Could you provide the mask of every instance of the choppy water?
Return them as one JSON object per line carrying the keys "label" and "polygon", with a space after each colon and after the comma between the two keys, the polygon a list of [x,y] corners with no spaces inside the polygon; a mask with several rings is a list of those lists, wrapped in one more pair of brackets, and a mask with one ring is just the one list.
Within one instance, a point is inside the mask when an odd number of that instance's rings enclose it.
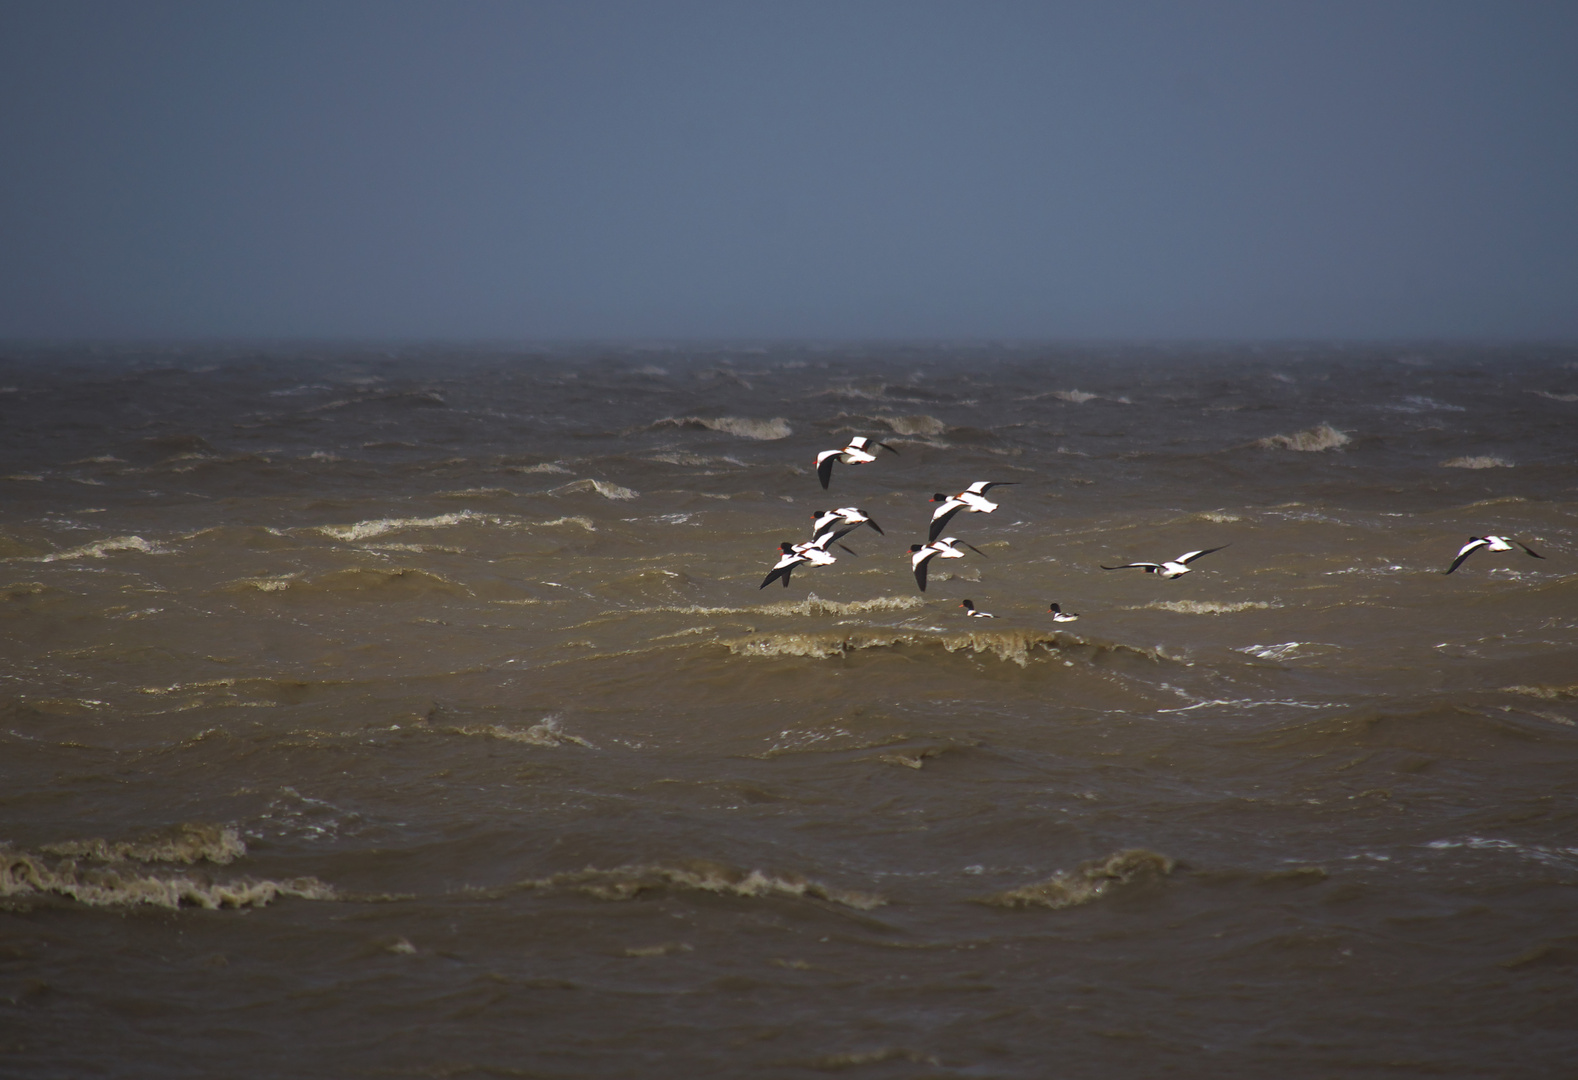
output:
{"label": "choppy water", "polygon": [[[0,606],[4,623],[0,741],[0,1071],[10,1075],[865,1077],[1572,1075],[1578,1022],[1578,349],[785,348],[757,349],[456,350],[18,349],[0,361]],[[995,515],[959,515],[949,529],[985,555],[935,564],[924,596],[907,568],[939,491],[1008,480]],[[791,588],[758,589],[783,540],[805,540],[814,509],[864,506],[886,531],[850,533],[835,566],[796,571]],[[900,450],[818,486],[812,459],[859,433]],[[1177,581],[1098,567],[1222,545]],[[1470,534],[1518,537],[1546,557],[1479,552],[1451,577],[1441,573]],[[1083,618],[1053,624],[1050,600]],[[964,597],[997,618],[964,618]]]}

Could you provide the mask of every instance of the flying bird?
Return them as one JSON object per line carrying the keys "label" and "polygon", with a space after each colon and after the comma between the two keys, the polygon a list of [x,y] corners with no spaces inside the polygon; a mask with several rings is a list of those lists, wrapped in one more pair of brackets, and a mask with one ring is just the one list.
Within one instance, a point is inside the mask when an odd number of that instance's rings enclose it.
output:
{"label": "flying bird", "polygon": [[939,492],[934,494],[931,501],[940,504],[933,513],[928,540],[934,541],[954,515],[962,511],[977,513],[992,513],[999,505],[984,498],[984,493],[994,486],[1011,486],[1018,482],[992,482],[982,481],[974,483],[958,494],[949,496]]}
{"label": "flying bird", "polygon": [[1052,602],[1049,609],[1055,622],[1070,622],[1075,621],[1081,616],[1076,613],[1066,613],[1062,611],[1058,603]]}
{"label": "flying bird", "polygon": [[1215,548],[1193,551],[1180,556],[1176,559],[1161,563],[1147,562],[1133,562],[1113,567],[1102,565],[1103,570],[1115,570],[1129,568],[1141,568],[1148,573],[1157,574],[1166,579],[1174,579],[1192,571],[1188,564],[1205,555],[1221,550],[1229,545],[1222,545]]}
{"label": "flying bird", "polygon": [[1444,573],[1451,574],[1474,552],[1482,549],[1489,551],[1508,551],[1513,550],[1514,545],[1522,549],[1530,556],[1541,559],[1546,558],[1518,540],[1491,535],[1480,537],[1470,537],[1469,542],[1460,549],[1450,566]]}
{"label": "flying bird", "polygon": [[817,473],[822,487],[828,489],[834,463],[870,463],[877,460],[875,455],[866,448],[874,445],[898,455],[898,451],[887,444],[875,441],[862,436],[852,438],[847,446],[839,450],[826,450],[819,453],[816,458]]}
{"label": "flying bird", "polygon": [[781,556],[759,587],[764,589],[775,580],[781,580],[784,586],[788,587],[793,569],[800,565],[831,565],[837,558],[825,549],[834,539],[834,534],[830,532],[812,541],[798,544],[785,541],[780,544]]}
{"label": "flying bird", "polygon": [[[869,514],[859,508],[847,507],[828,511],[820,510],[813,512],[813,538],[819,538],[824,532],[833,532],[835,540],[857,528],[862,524],[867,524],[880,535],[885,535],[882,529]],[[839,528],[840,524],[848,527]]]}
{"label": "flying bird", "polygon": [[966,599],[961,602],[959,606],[965,609],[967,616],[978,618],[995,618],[995,615],[983,611],[977,610],[970,599]]}
{"label": "flying bird", "polygon": [[927,586],[928,563],[933,557],[954,558],[964,558],[964,552],[958,550],[955,545],[961,543],[984,558],[984,554],[972,545],[960,541],[953,537],[947,537],[924,545],[912,544],[910,550],[913,568],[919,588],[924,592]]}

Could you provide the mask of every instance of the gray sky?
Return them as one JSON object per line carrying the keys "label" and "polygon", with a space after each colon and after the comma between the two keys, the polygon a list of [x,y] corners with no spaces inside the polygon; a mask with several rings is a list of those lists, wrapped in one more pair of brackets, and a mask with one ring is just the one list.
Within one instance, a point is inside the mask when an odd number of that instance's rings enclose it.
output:
{"label": "gray sky", "polygon": [[1032,3],[910,0],[447,2],[0,1],[0,336],[709,337],[1578,337],[1578,3],[1436,0]]}

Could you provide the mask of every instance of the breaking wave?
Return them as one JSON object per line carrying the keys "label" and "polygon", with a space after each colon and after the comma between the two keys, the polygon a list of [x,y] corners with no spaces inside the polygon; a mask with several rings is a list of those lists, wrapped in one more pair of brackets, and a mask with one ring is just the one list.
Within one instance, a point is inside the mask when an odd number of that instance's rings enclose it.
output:
{"label": "breaking wave", "polygon": [[1078,906],[1098,899],[1117,887],[1133,883],[1158,880],[1170,874],[1176,865],[1171,858],[1143,849],[1130,849],[1114,853],[1105,859],[1084,863],[1072,872],[1060,872],[1046,880],[978,898],[978,902],[992,906],[1011,908],[1042,907],[1060,909]]}
{"label": "breaking wave", "polygon": [[590,742],[580,737],[563,731],[558,716],[549,716],[524,730],[517,730],[498,725],[472,725],[444,729],[455,734],[489,737],[511,742],[544,747],[557,747],[570,743],[589,749],[596,749]]}
{"label": "breaking wave", "polygon": [[585,492],[593,492],[611,500],[627,500],[637,498],[639,493],[626,487],[596,479],[582,479],[551,489],[549,494],[558,495]]}
{"label": "breaking wave", "polygon": [[1279,603],[1256,601],[1242,601],[1232,602],[1182,600],[1178,601],[1154,601],[1129,610],[1162,610],[1188,614],[1206,614],[1215,615],[1241,612],[1251,610],[1262,610],[1282,607]]}
{"label": "breaking wave", "polygon": [[332,538],[344,541],[359,541],[409,529],[449,527],[473,520],[490,520],[474,511],[465,510],[426,518],[388,518],[369,520],[347,525],[328,525],[316,527],[316,531]]}
{"label": "breaking wave", "polygon": [[1251,446],[1267,449],[1282,449],[1305,452],[1318,452],[1343,447],[1351,442],[1351,436],[1326,424],[1288,435],[1276,434],[1257,440]]}
{"label": "breaking wave", "polygon": [[169,554],[166,550],[138,536],[130,535],[116,537],[54,553],[37,557],[36,562],[51,562],[83,558],[103,558],[110,554],[118,552],[136,552],[148,554]]}
{"label": "breaking wave", "polygon": [[794,874],[773,875],[758,869],[745,870],[704,860],[688,860],[675,865],[627,865],[606,869],[591,867],[519,883],[520,888],[549,891],[575,891],[602,900],[625,901],[653,891],[695,891],[749,898],[776,897],[813,898],[867,911],[887,903],[885,898],[877,894],[838,889]]}
{"label": "breaking wave", "polygon": [[883,417],[878,418],[897,434],[909,436],[931,436],[941,434],[948,430],[948,426],[933,416],[923,415]]}
{"label": "breaking wave", "polygon": [[1471,469],[1481,469],[1503,467],[1514,467],[1514,463],[1503,458],[1495,456],[1463,456],[1440,462],[1441,467],[1449,467]]}
{"label": "breaking wave", "polygon": [[39,855],[0,848],[0,900],[18,904],[60,896],[91,907],[151,906],[172,909],[188,906],[208,909],[262,907],[283,896],[323,901],[340,898],[332,887],[311,876],[281,880],[242,878],[218,881],[183,873],[170,873],[144,864],[213,862],[224,866],[245,854],[245,845],[234,830],[206,824],[186,824],[130,841],[112,842],[98,838],[47,845]]}
{"label": "breaking wave", "polygon": [[1126,653],[1152,660],[1170,659],[1157,651],[1116,644],[1087,642],[1050,632],[1004,628],[1000,629],[951,632],[874,628],[798,633],[761,633],[718,642],[736,655],[752,657],[790,657],[831,658],[866,649],[904,647],[939,648],[949,653],[963,652],[992,655],[1003,661],[1027,667],[1038,650],[1060,655],[1075,651],[1096,655]]}
{"label": "breaking wave", "polygon": [[899,611],[916,610],[924,607],[924,599],[913,596],[887,596],[858,601],[843,602],[823,599],[812,592],[804,599],[738,607],[666,606],[637,609],[630,613],[675,613],[708,616],[749,614],[783,616],[846,616],[881,611]]}
{"label": "breaking wave", "polygon": [[204,861],[226,865],[245,855],[247,846],[234,829],[206,823],[184,823],[128,841],[109,842],[101,838],[68,841],[43,845],[40,849],[47,854],[105,863],[132,860],[144,862],[168,862],[188,864]]}
{"label": "breaking wave", "polygon": [[719,432],[743,438],[766,441],[779,440],[789,436],[794,432],[787,421],[782,418],[760,419],[724,416],[713,418],[688,416],[684,417],[667,417],[656,421],[650,426],[656,428],[668,426],[681,427],[696,427]]}

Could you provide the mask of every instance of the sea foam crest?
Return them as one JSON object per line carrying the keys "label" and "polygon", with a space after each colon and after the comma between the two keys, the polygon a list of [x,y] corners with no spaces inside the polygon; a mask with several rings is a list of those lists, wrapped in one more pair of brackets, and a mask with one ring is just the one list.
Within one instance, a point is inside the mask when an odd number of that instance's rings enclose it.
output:
{"label": "sea foam crest", "polygon": [[1154,601],[1129,610],[1163,610],[1186,614],[1204,614],[1217,615],[1283,607],[1280,603],[1257,601],[1240,601],[1234,602],[1212,601],[1180,600],[1176,601]]}
{"label": "sea foam crest", "polygon": [[1009,908],[1042,907],[1057,909],[1073,907],[1094,901],[1117,887],[1143,881],[1160,879],[1171,873],[1175,865],[1171,858],[1143,849],[1131,849],[1113,853],[1105,859],[1087,862],[1070,872],[1060,872],[1046,880],[978,898],[979,903]]}
{"label": "sea foam crest", "polygon": [[228,864],[245,855],[246,845],[235,829],[207,823],[182,823],[132,840],[112,842],[99,838],[66,841],[42,846],[41,850],[47,854],[85,859],[103,863],[133,860],[144,862],[170,862],[190,865],[199,861],[206,861],[222,865]]}
{"label": "sea foam crest", "polygon": [[630,500],[638,497],[639,493],[626,487],[596,479],[582,479],[550,489],[550,494],[557,495],[592,492],[611,500]]}
{"label": "sea foam crest", "polygon": [[0,851],[0,899],[16,900],[40,899],[51,895],[69,898],[86,905],[106,907],[147,905],[172,909],[187,906],[215,909],[265,906],[281,896],[328,901],[338,897],[332,887],[312,877],[277,880],[240,879],[226,882],[205,881],[179,874],[167,875],[146,871],[125,863],[85,868],[70,859],[55,862],[25,853]]}
{"label": "sea foam crest", "polygon": [[424,518],[384,518],[364,521],[346,525],[326,525],[316,527],[315,531],[335,539],[355,542],[409,529],[449,527],[473,520],[487,520],[484,515],[468,510]]}
{"label": "sea foam crest", "polygon": [[933,631],[868,628],[859,630],[760,634],[719,642],[736,655],[755,657],[805,657],[826,659],[865,649],[900,647],[938,647],[949,653],[962,652],[985,653],[1022,667],[1028,665],[1037,649],[1054,652],[1067,648],[1084,648],[1096,651],[1127,651],[1159,660],[1161,655],[1126,646],[1100,645],[1064,638],[1056,633],[1008,628],[947,633]]}
{"label": "sea foam crest", "polygon": [[578,736],[563,731],[558,716],[548,716],[525,730],[517,730],[498,725],[472,725],[445,729],[456,734],[489,737],[507,741],[545,747],[557,747],[570,743],[589,749],[596,749],[590,742]]}
{"label": "sea foam crest", "polygon": [[887,903],[885,898],[877,894],[838,889],[795,874],[771,874],[758,869],[745,870],[705,860],[688,860],[675,865],[625,865],[608,869],[589,867],[583,870],[560,873],[520,883],[523,888],[543,890],[572,890],[603,900],[631,900],[645,893],[660,890],[688,890],[748,898],[783,897],[819,899],[861,910],[869,910]]}
{"label": "sea foam crest", "polygon": [[681,427],[698,427],[748,439],[767,441],[783,439],[793,434],[793,430],[785,418],[758,419],[726,416],[713,418],[687,416],[683,417],[665,417],[654,422],[651,427],[655,428],[668,426]]}
{"label": "sea foam crest", "polygon": [[1351,443],[1351,436],[1326,424],[1290,434],[1276,434],[1257,440],[1252,446],[1268,449],[1282,449],[1305,452],[1319,452],[1339,448]]}
{"label": "sea foam crest", "polygon": [[156,544],[134,535],[116,537],[38,557],[36,561],[50,562],[84,558],[103,558],[110,554],[118,552],[138,552],[148,554],[166,554],[170,553]]}
{"label": "sea foam crest", "polygon": [[1502,467],[1507,468],[1514,467],[1514,463],[1498,456],[1483,455],[1485,456],[1463,456],[1443,461],[1439,464],[1443,467],[1449,467],[1471,469],[1481,469]]}

